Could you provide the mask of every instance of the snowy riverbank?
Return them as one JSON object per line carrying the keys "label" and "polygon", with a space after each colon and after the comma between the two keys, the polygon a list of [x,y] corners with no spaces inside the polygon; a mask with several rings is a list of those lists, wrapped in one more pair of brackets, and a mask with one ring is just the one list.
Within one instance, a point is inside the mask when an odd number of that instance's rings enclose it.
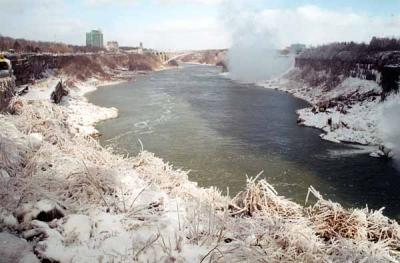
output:
{"label": "snowy riverbank", "polygon": [[0,182],[1,192],[0,228],[0,253],[3,259],[17,260],[30,258],[35,263],[34,252],[39,258],[59,262],[234,262],[254,261],[277,262],[344,262],[348,261],[395,262],[399,260],[400,228],[397,223],[383,216],[380,211],[370,211],[366,209],[345,210],[339,204],[324,200],[312,187],[311,191],[315,196],[310,207],[304,207],[277,195],[276,191],[265,181],[249,180],[247,188],[234,199],[223,196],[215,189],[203,189],[188,180],[187,172],[178,170],[148,152],[143,152],[131,159],[113,154],[111,149],[104,149],[90,136],[94,131],[94,122],[117,116],[117,110],[98,107],[87,102],[83,95],[97,86],[107,83],[92,79],[86,82],[74,82],[69,96],[58,106],[49,101],[49,96],[57,79],[51,76],[45,80],[35,85],[27,96],[18,98],[24,103],[19,115],[0,115]]}
{"label": "snowy riverbank", "polygon": [[[379,146],[384,144],[381,132],[378,126],[382,116],[382,109],[391,101],[395,99],[397,95],[392,95],[387,98],[385,102],[381,103],[381,95],[382,89],[376,81],[370,81],[357,78],[348,78],[344,80],[337,86],[329,90],[319,87],[310,87],[301,81],[296,81],[287,76],[257,84],[263,87],[287,92],[310,103],[310,107],[298,110],[299,120],[299,124],[317,128],[322,130],[321,138],[327,140],[338,143],[345,142],[373,146],[371,156],[378,156],[384,154],[379,150]],[[287,74],[291,74],[298,69],[292,69],[294,70]]]}
{"label": "snowy riverbank", "polygon": [[[78,132],[87,135],[97,135],[97,130],[93,127],[97,122],[118,117],[118,110],[115,108],[106,108],[97,106],[88,102],[84,94],[95,91],[98,88],[104,86],[119,84],[123,80],[103,81],[93,78],[86,81],[74,81],[73,86],[69,87],[69,95],[63,99],[60,105],[65,107],[63,107],[67,114],[67,121],[70,127]],[[50,95],[56,85],[63,77],[58,77],[50,76],[46,79],[41,81],[32,87],[30,89],[29,93],[24,96],[23,99],[33,101],[46,101],[50,102]]]}

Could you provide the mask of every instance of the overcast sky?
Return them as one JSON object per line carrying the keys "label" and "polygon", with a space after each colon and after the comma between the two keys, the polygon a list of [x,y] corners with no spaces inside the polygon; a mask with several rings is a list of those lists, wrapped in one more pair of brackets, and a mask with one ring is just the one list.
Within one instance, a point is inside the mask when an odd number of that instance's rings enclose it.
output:
{"label": "overcast sky", "polygon": [[0,0],[1,11],[0,22],[0,35],[37,40],[56,41],[82,45],[85,43],[85,31],[99,28],[103,31],[105,41],[116,40],[122,45],[137,45],[142,41],[146,47],[168,50],[223,48],[230,47],[232,34],[245,30],[243,23],[254,32],[270,35],[274,45],[281,47],[296,42],[312,45],[335,41],[367,41],[373,36],[400,36],[400,0],[263,0],[246,1],[241,0],[95,0]]}

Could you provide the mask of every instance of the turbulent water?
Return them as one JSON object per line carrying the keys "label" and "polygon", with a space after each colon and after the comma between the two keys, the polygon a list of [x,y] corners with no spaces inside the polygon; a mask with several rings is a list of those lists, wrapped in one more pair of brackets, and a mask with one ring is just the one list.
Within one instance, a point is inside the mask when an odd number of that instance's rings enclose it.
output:
{"label": "turbulent water", "polygon": [[220,69],[209,66],[185,65],[183,68],[153,73],[140,77],[134,82],[102,88],[88,96],[90,101],[96,104],[119,109],[119,118],[99,123],[97,128],[103,135],[100,142],[104,145],[113,145],[118,152],[135,155],[141,150],[140,139],[145,149],[170,162],[177,168],[191,170],[190,178],[201,186],[216,186],[225,192],[228,188],[231,196],[244,188],[246,175],[253,176],[264,170],[262,176],[275,186],[279,193],[300,203],[304,203],[308,187],[312,185],[327,197],[346,206],[375,208],[386,207],[386,214],[398,217],[400,213],[400,198],[398,191],[400,176],[392,162],[369,157],[364,149],[351,146],[331,143],[321,140],[319,130],[301,127],[296,124],[296,110],[307,106],[306,102],[295,98],[288,94],[251,85],[238,83],[219,75]]}

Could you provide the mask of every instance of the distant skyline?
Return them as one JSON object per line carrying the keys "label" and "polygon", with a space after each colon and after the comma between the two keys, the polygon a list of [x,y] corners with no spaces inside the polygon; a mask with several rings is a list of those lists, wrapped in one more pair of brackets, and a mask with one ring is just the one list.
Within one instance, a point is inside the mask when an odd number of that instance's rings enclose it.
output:
{"label": "distant skyline", "polygon": [[0,35],[36,40],[64,42],[70,44],[85,45],[85,33],[93,29],[101,29],[104,34],[104,41],[118,41],[121,46],[138,46],[141,41],[145,47],[166,50],[174,50],[226,48],[232,44],[231,35],[237,31],[235,27],[240,27],[242,17],[246,17],[247,21],[261,34],[269,33],[275,45],[281,47],[296,42],[314,45],[335,41],[367,41],[373,36],[400,36],[400,0],[388,0],[384,1],[374,0],[338,0],[334,1],[318,0],[277,0],[257,1],[190,0],[46,0],[0,0],[2,12],[0,19]]}

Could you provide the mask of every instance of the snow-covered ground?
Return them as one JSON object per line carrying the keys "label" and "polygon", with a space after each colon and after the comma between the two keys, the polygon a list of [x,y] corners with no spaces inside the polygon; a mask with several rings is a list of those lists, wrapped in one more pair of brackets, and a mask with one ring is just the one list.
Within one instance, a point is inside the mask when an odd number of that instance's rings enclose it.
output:
{"label": "snow-covered ground", "polygon": [[248,187],[233,199],[212,188],[204,189],[189,181],[187,172],[178,170],[150,153],[144,151],[134,158],[127,158],[113,154],[111,150],[102,148],[89,134],[95,131],[93,126],[96,121],[116,116],[117,110],[102,108],[88,103],[82,95],[102,83],[93,79],[83,83],[75,82],[70,94],[58,106],[49,101],[49,96],[58,80],[52,76],[32,87],[30,93],[20,99],[23,105],[19,115],[0,115],[0,230],[0,255],[2,259],[18,262],[37,262],[34,255],[51,262],[270,262],[397,262],[400,258],[397,252],[400,248],[400,225],[383,216],[381,212],[364,209],[345,210],[339,204],[324,200],[313,188],[309,189],[315,197],[313,203],[306,208],[277,195],[276,191],[264,180],[248,180]]}
{"label": "snow-covered ground", "polygon": [[[98,87],[112,85],[122,82],[120,80],[110,81],[100,81],[94,78],[92,78],[86,81],[75,81],[72,87],[69,87],[69,95],[63,98],[61,105],[65,106],[64,109],[67,113],[67,120],[70,125],[70,128],[87,135],[94,135],[98,133],[94,126],[97,122],[118,117],[118,110],[115,108],[106,108],[97,106],[88,102],[84,94],[95,91]],[[50,96],[58,82],[68,77],[64,76],[56,76],[50,75],[49,77],[36,83],[35,85],[31,86],[29,92],[23,96],[24,100],[37,101],[50,101]]]}
{"label": "snow-covered ground", "polygon": [[[376,81],[372,81],[356,78],[346,78],[337,86],[329,90],[319,87],[310,87],[300,80],[296,81],[283,77],[258,84],[264,87],[284,91],[289,93],[310,103],[310,107],[298,110],[299,122],[303,125],[317,128],[322,130],[321,138],[334,142],[346,142],[376,146],[374,152],[380,151],[377,149],[383,142],[378,129],[378,123],[381,117],[382,106],[387,102],[382,103],[379,95],[381,88]],[[339,100],[339,104],[320,111],[317,105],[329,101]],[[364,95],[369,93],[374,95],[359,99]]]}

